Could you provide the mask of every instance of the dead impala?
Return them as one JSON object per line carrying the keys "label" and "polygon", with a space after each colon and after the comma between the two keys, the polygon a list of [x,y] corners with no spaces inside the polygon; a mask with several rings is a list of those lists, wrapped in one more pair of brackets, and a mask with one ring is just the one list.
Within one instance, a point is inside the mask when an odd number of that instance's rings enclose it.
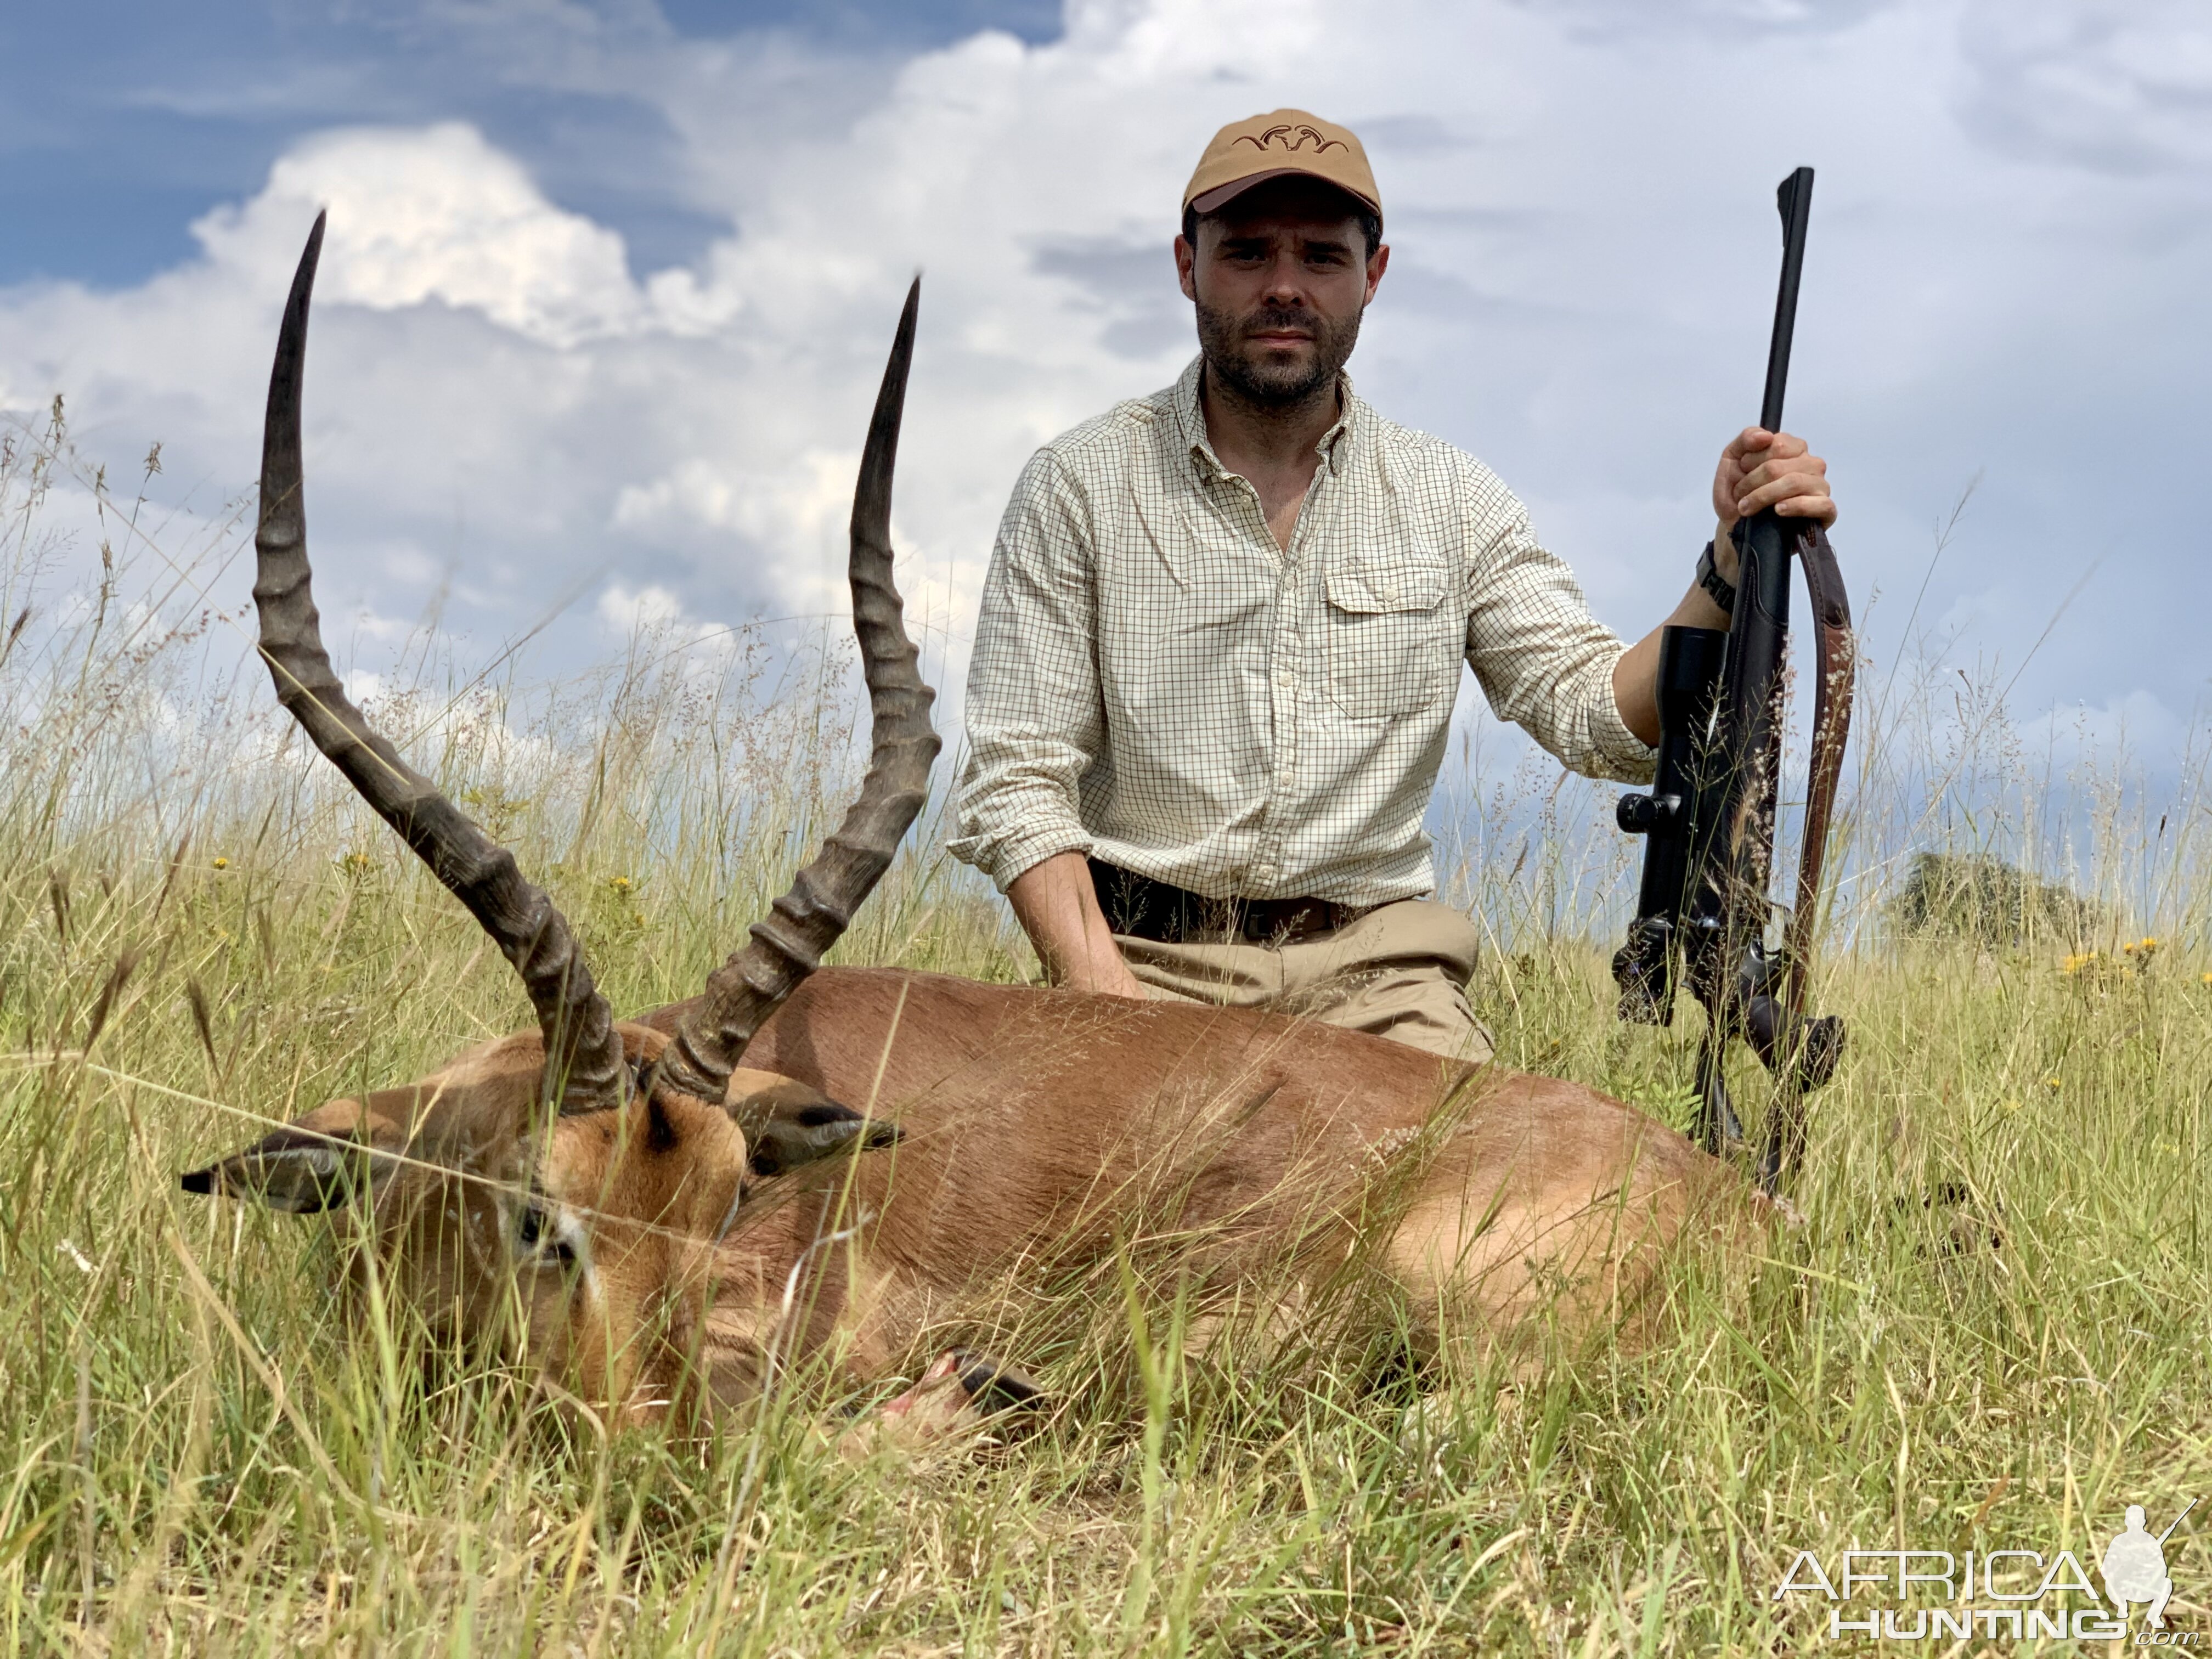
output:
{"label": "dead impala", "polygon": [[[260,643],[280,700],[319,749],[474,915],[521,975],[538,1028],[476,1048],[419,1082],[331,1103],[182,1182],[298,1212],[367,1202],[366,1240],[387,1295],[443,1333],[489,1330],[511,1314],[526,1357],[623,1417],[756,1396],[779,1363],[822,1356],[854,1384],[890,1377],[967,1298],[1053,1263],[1104,1263],[1136,1231],[1171,1241],[1168,1268],[1200,1309],[1258,1292],[1294,1322],[1304,1276],[1334,1271],[1356,1252],[1431,1334],[1495,1344],[1540,1321],[1570,1335],[1607,1332],[1637,1316],[1669,1243],[1745,1214],[1737,1179],[1675,1133],[1589,1088],[1494,1068],[1449,1064],[1394,1042],[1275,1015],[977,983],[939,975],[816,966],[884,872],[919,809],[939,743],[892,575],[889,501],[919,292],[908,294],[868,434],[852,514],[849,580],[873,724],[869,770],[844,823],[696,1000],[615,1022],[561,914],[500,847],[403,760],[348,700],[320,641],[305,544],[300,416],[309,299],[324,228],[319,218],[289,295],[268,398],[257,548]],[[888,1411],[947,1425],[1024,1393],[1007,1361],[946,1353]]]}

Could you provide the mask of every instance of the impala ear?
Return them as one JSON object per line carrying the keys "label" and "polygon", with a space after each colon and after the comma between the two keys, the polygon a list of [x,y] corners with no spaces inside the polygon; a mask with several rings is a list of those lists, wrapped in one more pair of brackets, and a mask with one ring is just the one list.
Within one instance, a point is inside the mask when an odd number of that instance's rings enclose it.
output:
{"label": "impala ear", "polygon": [[220,1194],[255,1201],[283,1212],[313,1213],[343,1207],[391,1170],[392,1160],[378,1154],[397,1152],[405,1146],[405,1132],[399,1125],[352,1102],[334,1102],[220,1162],[181,1176],[185,1191],[208,1195]]}
{"label": "impala ear", "polygon": [[732,1074],[725,1107],[746,1129],[749,1171],[756,1177],[771,1177],[844,1152],[888,1148],[898,1143],[901,1132],[890,1122],[869,1117],[820,1093],[811,1086],[777,1074],[738,1067]]}

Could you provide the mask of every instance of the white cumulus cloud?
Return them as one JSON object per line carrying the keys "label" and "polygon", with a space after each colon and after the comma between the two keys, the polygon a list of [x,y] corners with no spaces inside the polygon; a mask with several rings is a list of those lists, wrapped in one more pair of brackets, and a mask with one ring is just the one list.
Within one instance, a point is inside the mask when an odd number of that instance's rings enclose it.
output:
{"label": "white cumulus cloud", "polygon": [[641,629],[665,626],[681,620],[684,610],[679,599],[668,588],[653,583],[635,590],[618,581],[611,584],[600,595],[595,608],[601,622],[612,630],[624,636]]}
{"label": "white cumulus cloud", "polygon": [[516,159],[494,148],[471,125],[449,121],[418,130],[348,129],[317,135],[278,160],[263,191],[243,205],[216,210],[195,225],[194,233],[214,262],[258,273],[280,269],[297,254],[301,223],[323,207],[331,215],[320,295],[328,300],[386,311],[434,301],[474,310],[533,340],[558,347],[638,331],[656,320],[653,308],[630,279],[622,239],[613,232],[549,203]]}

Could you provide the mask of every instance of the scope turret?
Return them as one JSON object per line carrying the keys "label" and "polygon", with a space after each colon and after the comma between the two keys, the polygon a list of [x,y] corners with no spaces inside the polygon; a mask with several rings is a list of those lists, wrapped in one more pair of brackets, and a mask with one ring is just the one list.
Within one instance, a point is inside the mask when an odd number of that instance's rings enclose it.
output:
{"label": "scope turret", "polygon": [[1616,823],[1625,833],[1650,835],[1671,827],[1680,818],[1683,803],[1679,794],[1631,793],[1621,795],[1616,807]]}

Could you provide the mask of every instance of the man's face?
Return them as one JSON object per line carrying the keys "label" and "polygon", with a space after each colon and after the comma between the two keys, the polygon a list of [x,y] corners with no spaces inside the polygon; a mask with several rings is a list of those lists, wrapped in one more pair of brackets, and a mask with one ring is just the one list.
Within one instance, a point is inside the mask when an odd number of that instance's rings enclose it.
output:
{"label": "man's face", "polygon": [[1332,384],[1356,343],[1361,316],[1387,265],[1389,249],[1379,246],[1371,258],[1347,197],[1325,183],[1294,175],[1263,182],[1234,198],[1218,213],[1199,220],[1195,247],[1178,236],[1175,248],[1183,292],[1195,302],[1201,347],[1212,373],[1242,396],[1261,404],[1296,404]]}

